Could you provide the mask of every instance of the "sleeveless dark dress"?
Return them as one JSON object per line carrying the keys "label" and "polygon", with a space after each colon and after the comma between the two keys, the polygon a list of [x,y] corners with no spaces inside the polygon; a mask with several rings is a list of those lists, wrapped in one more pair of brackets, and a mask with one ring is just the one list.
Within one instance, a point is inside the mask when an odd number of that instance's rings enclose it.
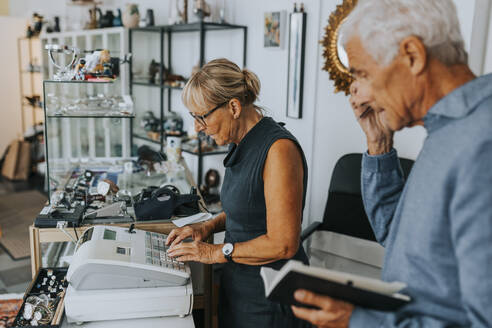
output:
{"label": "sleeveless dark dress", "polygon": [[[303,187],[303,209],[305,203],[307,184],[307,166],[303,151],[294,136],[271,118],[265,116],[250,130],[237,146],[233,145],[224,161],[226,169],[225,176],[221,192],[221,201],[226,217],[226,225],[225,242],[237,243],[250,240],[266,233],[266,207],[264,195],[263,172],[264,165],[269,149],[274,142],[280,139],[288,139],[293,141],[298,147],[301,152],[304,172]],[[296,318],[292,313],[290,307],[269,301],[265,296],[264,285],[260,275],[261,266],[257,266],[234,263],[226,263],[223,268],[221,279],[219,302],[219,328],[264,328],[312,327],[309,323]],[[293,258],[308,264],[307,257],[301,244],[298,251]],[[285,264],[286,259],[265,265],[278,270]]]}

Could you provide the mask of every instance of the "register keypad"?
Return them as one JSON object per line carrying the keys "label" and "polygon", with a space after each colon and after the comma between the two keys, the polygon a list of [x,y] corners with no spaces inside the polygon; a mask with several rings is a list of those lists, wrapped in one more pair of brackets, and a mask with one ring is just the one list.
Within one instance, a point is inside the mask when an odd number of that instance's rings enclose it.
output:
{"label": "register keypad", "polygon": [[182,271],[186,272],[184,263],[177,261],[173,258],[167,256],[167,247],[165,243],[167,235],[153,232],[146,232],[145,237],[145,247],[146,263],[159,266]]}

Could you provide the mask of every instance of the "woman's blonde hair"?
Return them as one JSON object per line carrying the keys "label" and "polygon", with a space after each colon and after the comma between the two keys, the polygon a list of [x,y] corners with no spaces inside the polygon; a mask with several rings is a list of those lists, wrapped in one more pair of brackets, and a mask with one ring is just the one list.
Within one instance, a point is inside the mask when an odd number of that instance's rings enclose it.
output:
{"label": "woman's blonde hair", "polygon": [[251,104],[258,110],[261,109],[253,104],[257,100],[260,90],[260,82],[256,74],[246,69],[241,70],[238,65],[224,58],[213,60],[204,65],[199,71],[194,74],[186,84],[182,93],[182,101],[187,108],[207,108],[227,102],[234,98],[238,99],[242,106],[247,106]]}

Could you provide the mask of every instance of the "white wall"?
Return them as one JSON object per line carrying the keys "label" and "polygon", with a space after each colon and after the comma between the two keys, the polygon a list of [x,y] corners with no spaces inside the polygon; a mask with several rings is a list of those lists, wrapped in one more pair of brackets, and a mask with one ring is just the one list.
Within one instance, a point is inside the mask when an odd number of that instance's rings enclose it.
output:
{"label": "white wall", "polygon": [[[287,49],[273,50],[263,47],[263,12],[283,10],[291,11],[294,1],[290,0],[233,0],[227,0],[227,19],[233,24],[248,25],[248,67],[259,75],[262,85],[260,104],[268,109],[271,116],[280,121],[286,122],[288,127],[299,140],[306,154],[309,166],[308,206],[305,212],[306,222],[321,218],[326,200],[331,173],[337,159],[344,154],[351,152],[362,152],[366,149],[364,137],[354,118],[346,96],[340,93],[334,94],[333,82],[328,79],[328,73],[321,70],[323,64],[322,49],[319,42],[323,35],[330,14],[342,0],[304,0],[307,16],[304,89],[303,119],[299,120],[287,118],[285,114],[287,63]],[[474,28],[474,17],[477,11],[483,9],[483,4],[491,0],[454,0],[456,5],[467,49],[473,44],[478,45],[486,40],[488,29]],[[86,17],[86,8],[67,7],[64,0],[39,1],[35,0],[10,0],[10,12],[14,15],[25,16],[36,10],[42,13],[55,13],[67,17],[78,13],[80,17]],[[237,62],[241,59],[241,41],[240,36],[223,34],[207,37],[207,60],[221,56],[229,57]],[[176,73],[187,74],[197,59],[196,48],[197,43],[196,36],[191,35],[176,41],[176,48],[173,52]],[[415,158],[421,147],[425,134],[424,129],[419,127],[405,130],[395,136],[395,146],[402,157]],[[142,0],[133,2],[139,3],[141,14],[149,7],[154,9],[157,24],[165,24],[174,7],[174,1]],[[486,69],[492,70],[492,43],[489,41],[489,56],[473,54],[469,57],[485,60]],[[205,167],[221,167],[221,158],[206,157]],[[103,3],[107,8],[123,7],[125,0],[108,0]],[[173,103],[179,103],[179,94],[174,94]],[[174,108],[179,111],[184,110],[181,104]],[[192,122],[185,116],[187,127]],[[210,0],[211,5],[221,0]],[[196,168],[196,162],[189,165]],[[149,51],[149,56],[155,56]]]}

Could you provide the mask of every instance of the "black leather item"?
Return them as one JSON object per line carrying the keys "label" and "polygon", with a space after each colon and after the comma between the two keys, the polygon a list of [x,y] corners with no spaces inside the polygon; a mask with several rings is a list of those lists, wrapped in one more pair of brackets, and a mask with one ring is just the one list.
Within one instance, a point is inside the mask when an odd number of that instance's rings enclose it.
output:
{"label": "black leather item", "polygon": [[138,197],[134,207],[137,220],[165,220],[170,219],[173,215],[186,213],[186,215],[191,215],[199,212],[198,204],[199,196],[193,194],[179,195],[169,186],[165,186],[158,189],[154,187],[144,189]]}
{"label": "black leather item", "polygon": [[[333,170],[324,214],[323,221],[315,221],[301,233],[301,241],[305,240],[315,231],[330,231],[372,241],[376,241],[372,228],[366,214],[363,203],[361,192],[361,171],[362,153],[351,153],[343,156],[338,160]],[[407,178],[415,161],[409,159],[399,158],[401,166],[405,179]]]}

